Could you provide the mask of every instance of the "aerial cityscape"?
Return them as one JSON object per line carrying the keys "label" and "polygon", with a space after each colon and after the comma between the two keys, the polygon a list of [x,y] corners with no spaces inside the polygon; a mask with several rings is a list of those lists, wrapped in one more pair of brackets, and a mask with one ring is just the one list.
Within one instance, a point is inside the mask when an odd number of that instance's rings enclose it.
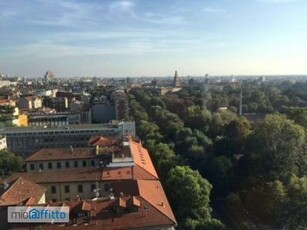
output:
{"label": "aerial cityscape", "polygon": [[204,0],[186,1],[100,0],[88,1],[78,0],[27,0],[0,1],[0,229],[9,230],[35,229],[176,230],[200,230],[249,229],[254,230],[307,229],[307,48],[306,44],[307,2],[303,0],[282,0],[218,1]]}

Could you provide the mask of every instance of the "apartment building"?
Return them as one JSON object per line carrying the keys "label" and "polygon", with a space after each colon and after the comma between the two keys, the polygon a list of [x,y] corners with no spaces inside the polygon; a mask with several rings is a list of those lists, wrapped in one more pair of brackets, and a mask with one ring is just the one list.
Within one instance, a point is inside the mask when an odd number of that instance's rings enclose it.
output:
{"label": "apartment building", "polygon": [[42,99],[39,97],[33,96],[29,96],[27,97],[21,97],[18,101],[18,108],[24,110],[28,110],[41,108],[42,106]]}
{"label": "apartment building", "polygon": [[135,123],[127,121],[128,122],[119,122],[111,124],[93,124],[75,125],[56,127],[6,127],[0,130],[0,134],[7,137],[7,147],[9,151],[26,156],[44,148],[66,148],[71,146],[76,147],[87,147],[89,139],[93,136],[101,135],[106,136],[120,136],[130,134],[135,135]]}
{"label": "apartment building", "polygon": [[[48,205],[70,206],[70,222],[60,227],[68,230],[72,227],[76,229],[128,229],[173,230],[177,223],[152,162],[148,152],[139,141],[130,136],[115,139],[113,138],[96,136],[91,138],[89,142],[90,147],[84,148],[46,149],[40,150],[25,160],[27,169],[27,173],[16,173],[5,180],[7,184],[21,177],[45,188]],[[56,224],[50,225],[41,225],[45,229],[56,229],[61,226]],[[11,230],[21,226],[10,225]],[[26,223],[24,227],[29,227]]]}

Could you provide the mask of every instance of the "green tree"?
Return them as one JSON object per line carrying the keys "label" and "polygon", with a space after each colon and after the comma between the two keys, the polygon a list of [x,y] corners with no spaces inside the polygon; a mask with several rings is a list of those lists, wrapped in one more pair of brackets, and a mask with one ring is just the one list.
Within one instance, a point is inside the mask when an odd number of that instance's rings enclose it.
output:
{"label": "green tree", "polygon": [[247,150],[248,154],[244,157],[243,157],[240,165],[244,167],[248,172],[247,166],[253,170],[252,174],[262,176],[269,180],[275,180],[300,171],[300,167],[303,167],[306,162],[306,137],[304,128],[295,124],[284,116],[280,115],[268,115],[265,119],[257,124],[254,131],[249,140],[247,146]]}
{"label": "green tree", "polygon": [[188,218],[208,222],[212,221],[211,214],[212,209],[209,205],[210,199],[210,193],[212,186],[206,179],[202,178],[198,172],[191,169],[187,166],[178,166],[169,171],[167,182],[166,181],[167,186],[168,194],[171,194],[170,199],[172,206],[177,218],[182,225]]}
{"label": "green tree", "polygon": [[216,194],[226,196],[229,192],[234,182],[234,167],[230,159],[224,156],[221,156],[213,158],[208,168],[210,181],[213,185],[213,189]]}
{"label": "green tree", "polygon": [[16,155],[6,150],[1,150],[0,153],[0,171],[2,174],[2,175],[0,174],[0,176],[8,176],[11,174],[15,172],[21,172],[23,167],[23,161],[22,157]]}

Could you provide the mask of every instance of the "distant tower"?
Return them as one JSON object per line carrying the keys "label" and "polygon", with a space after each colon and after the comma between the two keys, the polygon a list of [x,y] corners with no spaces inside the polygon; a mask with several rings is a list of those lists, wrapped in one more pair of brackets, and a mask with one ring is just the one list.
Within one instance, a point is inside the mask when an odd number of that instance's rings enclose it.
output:
{"label": "distant tower", "polygon": [[177,70],[176,69],[175,74],[173,81],[173,86],[175,87],[179,87],[180,86],[180,82],[179,82]]}
{"label": "distant tower", "polygon": [[45,81],[50,81],[54,79],[54,74],[49,70],[45,73],[44,77]]}
{"label": "distant tower", "polygon": [[243,93],[241,88],[240,96],[239,109],[239,116],[242,116],[242,103]]}

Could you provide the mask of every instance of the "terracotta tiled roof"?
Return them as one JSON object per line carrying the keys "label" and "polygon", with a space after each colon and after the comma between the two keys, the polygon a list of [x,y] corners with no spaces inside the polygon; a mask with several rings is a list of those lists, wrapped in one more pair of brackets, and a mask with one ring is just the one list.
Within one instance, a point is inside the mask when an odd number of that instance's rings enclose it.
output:
{"label": "terracotta tiled roof", "polygon": [[[135,202],[138,209],[134,212],[130,212],[129,208],[119,207],[122,209],[121,213],[116,214],[116,208],[119,204],[118,199],[110,200],[82,201],[58,202],[52,203],[51,206],[55,205],[58,206],[66,205],[70,207],[70,221],[67,225],[59,224],[41,224],[37,225],[31,224],[31,229],[36,230],[43,228],[44,229],[57,229],[98,230],[105,229],[103,230],[126,229],[137,229],[158,228],[156,229],[173,227],[177,224],[171,220],[160,212],[153,206],[143,198],[140,196],[136,196],[132,197],[125,197],[121,198],[123,202],[129,203],[131,200]],[[78,212],[84,212],[89,214],[91,221],[89,224],[85,224],[85,219],[82,217],[78,217],[73,224],[73,220]],[[29,229],[29,223],[20,224],[16,224],[10,223],[10,229]],[[4,213],[0,217],[0,221],[6,222],[8,216]],[[91,209],[79,209],[86,203]]]}
{"label": "terracotta tiled roof", "polygon": [[129,142],[130,150],[134,160],[135,164],[142,168],[152,175],[154,177],[158,180],[158,176],[155,169],[150,157],[149,153],[148,153],[147,149],[144,148],[141,143],[134,141],[130,139]]}
{"label": "terracotta tiled roof", "polygon": [[22,177],[28,180],[40,184],[56,183],[75,182],[98,181],[102,180],[105,181],[132,180],[130,179],[151,179],[149,180],[156,179],[152,175],[145,171],[137,165],[133,167],[106,168],[98,169],[100,168],[87,169],[89,168],[81,169],[75,169],[56,171],[29,172],[25,173],[16,173],[5,180],[10,181],[16,180],[18,177]]}
{"label": "terracotta tiled roof", "polygon": [[144,168],[139,166],[140,165],[135,164],[133,168],[133,179],[138,180],[136,179],[151,180],[155,180],[159,179],[158,177],[151,174]]}
{"label": "terracotta tiled roof", "polygon": [[1,107],[3,105],[9,105],[10,104],[10,100],[8,99],[0,99],[0,103]]}
{"label": "terracotta tiled roof", "polygon": [[112,180],[123,180],[132,179],[132,177],[133,171],[131,167],[122,167],[118,168],[103,168],[102,179],[107,181]]}
{"label": "terracotta tiled roof", "polygon": [[95,146],[111,146],[115,144],[119,143],[119,140],[117,139],[101,136],[94,136],[90,138],[89,143],[90,145]]}
{"label": "terracotta tiled roof", "polygon": [[160,181],[156,180],[157,181],[151,180],[138,180],[138,185],[140,196],[142,197],[157,209],[171,220],[176,223],[176,220],[171,208]]}
{"label": "terracotta tiled roof", "polygon": [[126,202],[126,206],[129,207],[133,206],[140,207],[141,207],[141,204],[139,199],[138,199],[134,196],[132,197],[130,197]]}
{"label": "terracotta tiled roof", "polygon": [[158,180],[139,180],[135,181],[133,180],[131,181],[124,181],[112,183],[112,187],[115,195],[117,197],[122,195],[127,196],[140,196],[143,198],[155,208],[164,215],[176,224],[176,220],[173,213],[169,203],[162,186]]}
{"label": "terracotta tiled roof", "polygon": [[102,176],[102,173],[100,169],[72,169],[68,171],[63,170],[61,171],[32,172],[26,173],[18,173],[14,174],[6,180],[11,180],[16,178],[17,177],[21,176],[26,179],[33,182],[40,184],[56,183],[73,182],[79,182],[94,181],[101,180]]}
{"label": "terracotta tiled roof", "polygon": [[27,180],[21,177],[16,178],[18,179],[12,180],[7,182],[8,186],[8,188],[7,189],[1,188],[0,193],[0,205],[3,206],[13,205],[20,204],[34,204],[40,201],[46,190],[45,188],[37,184]]}
{"label": "terracotta tiled roof", "polygon": [[26,162],[37,161],[59,160],[74,159],[85,159],[95,157],[95,149],[93,148],[56,148],[52,149],[42,149],[32,155],[25,160]]}

